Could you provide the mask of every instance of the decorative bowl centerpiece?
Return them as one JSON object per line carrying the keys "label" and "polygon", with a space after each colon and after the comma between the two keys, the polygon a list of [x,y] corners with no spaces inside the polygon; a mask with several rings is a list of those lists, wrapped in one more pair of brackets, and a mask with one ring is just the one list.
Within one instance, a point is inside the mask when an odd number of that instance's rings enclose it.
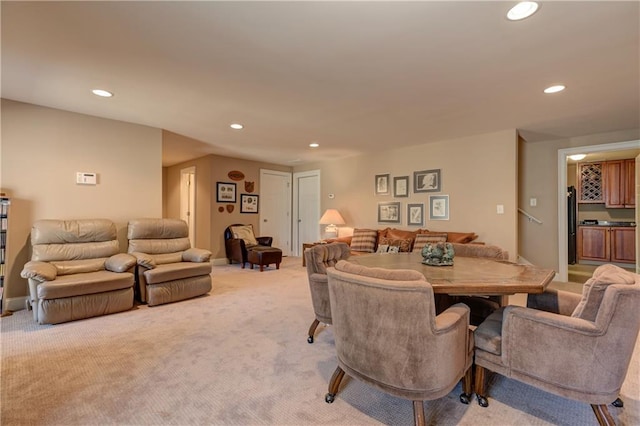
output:
{"label": "decorative bowl centerpiece", "polygon": [[438,242],[436,243],[427,243],[423,248],[421,253],[423,258],[422,263],[431,266],[452,266],[455,253],[451,243],[443,242]]}

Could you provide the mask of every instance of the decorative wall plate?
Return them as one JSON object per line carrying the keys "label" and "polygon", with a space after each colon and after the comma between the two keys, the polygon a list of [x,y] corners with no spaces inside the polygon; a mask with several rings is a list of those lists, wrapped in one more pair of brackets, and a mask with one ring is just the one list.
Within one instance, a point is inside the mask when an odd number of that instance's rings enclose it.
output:
{"label": "decorative wall plate", "polygon": [[253,193],[253,192],[255,188],[255,182],[251,182],[245,181],[245,191],[248,193]]}
{"label": "decorative wall plate", "polygon": [[220,206],[218,209],[218,211],[222,213],[223,211],[224,213],[224,207]]}
{"label": "decorative wall plate", "polygon": [[234,209],[234,205],[232,204],[228,204],[227,203],[226,208],[229,213],[232,213]]}
{"label": "decorative wall plate", "polygon": [[228,173],[228,177],[232,180],[236,181],[240,181],[244,179],[245,177],[245,175],[240,171],[231,171]]}

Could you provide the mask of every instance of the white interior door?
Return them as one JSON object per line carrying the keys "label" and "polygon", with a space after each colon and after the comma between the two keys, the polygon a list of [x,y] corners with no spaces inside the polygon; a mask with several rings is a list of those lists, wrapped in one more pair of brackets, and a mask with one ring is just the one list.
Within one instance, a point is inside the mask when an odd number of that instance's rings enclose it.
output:
{"label": "white interior door", "polygon": [[299,256],[301,253],[303,243],[308,242],[314,242],[320,240],[320,227],[319,223],[320,217],[320,170],[304,172],[294,174],[294,253]]}
{"label": "white interior door", "polygon": [[260,221],[260,227],[259,232],[261,236],[269,236],[273,237],[273,246],[281,249],[284,255],[291,255],[291,173],[261,169],[260,174],[260,199],[259,203]]}
{"label": "white interior door", "polygon": [[192,247],[195,247],[195,181],[195,177],[196,169],[194,165],[193,167],[182,169],[181,170],[180,201],[180,218],[188,224],[190,242]]}

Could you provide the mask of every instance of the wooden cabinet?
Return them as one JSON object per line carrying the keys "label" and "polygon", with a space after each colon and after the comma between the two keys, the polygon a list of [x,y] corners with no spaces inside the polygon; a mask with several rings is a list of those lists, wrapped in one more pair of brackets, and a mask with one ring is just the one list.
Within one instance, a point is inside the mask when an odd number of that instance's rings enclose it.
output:
{"label": "wooden cabinet", "polygon": [[600,227],[596,226],[592,227],[588,226],[579,226],[577,239],[578,241],[578,260],[610,261],[610,240],[609,236],[610,232],[608,227]]}
{"label": "wooden cabinet", "polygon": [[636,229],[628,227],[612,227],[610,230],[611,262],[635,263],[636,259],[635,246],[635,235]]}
{"label": "wooden cabinet", "polygon": [[578,186],[577,191],[577,201],[584,204],[603,203],[604,201],[604,186],[603,184],[604,162],[593,162],[589,163],[579,163],[577,167],[578,176],[577,177]]}
{"label": "wooden cabinet", "polygon": [[8,208],[10,204],[9,198],[0,196],[0,313],[2,313],[4,302],[3,298],[6,269],[6,258],[7,260],[6,251],[7,241],[8,219]]}
{"label": "wooden cabinet", "polygon": [[605,207],[610,208],[631,208],[635,207],[635,159],[627,159],[623,160],[607,161],[603,170],[603,182]]}
{"label": "wooden cabinet", "polygon": [[607,262],[634,263],[636,258],[635,247],[635,227],[617,227],[595,226],[578,226],[578,259]]}

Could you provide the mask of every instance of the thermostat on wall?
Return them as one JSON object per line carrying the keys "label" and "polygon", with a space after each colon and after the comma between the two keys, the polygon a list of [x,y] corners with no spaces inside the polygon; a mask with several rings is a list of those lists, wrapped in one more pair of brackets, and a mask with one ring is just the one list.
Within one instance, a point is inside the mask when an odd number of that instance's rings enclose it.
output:
{"label": "thermostat on wall", "polygon": [[97,173],[77,172],[76,175],[76,182],[77,184],[88,185],[96,185],[97,183]]}

